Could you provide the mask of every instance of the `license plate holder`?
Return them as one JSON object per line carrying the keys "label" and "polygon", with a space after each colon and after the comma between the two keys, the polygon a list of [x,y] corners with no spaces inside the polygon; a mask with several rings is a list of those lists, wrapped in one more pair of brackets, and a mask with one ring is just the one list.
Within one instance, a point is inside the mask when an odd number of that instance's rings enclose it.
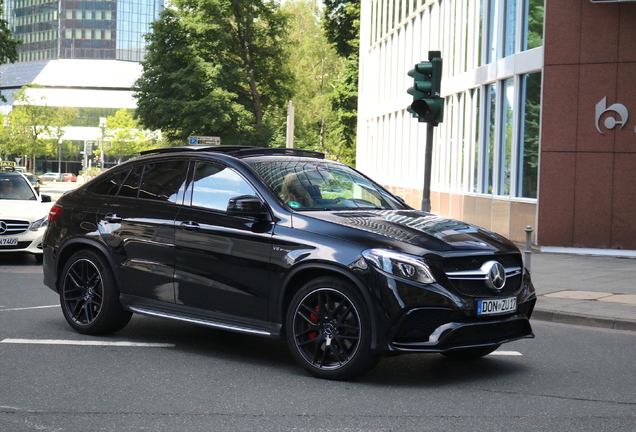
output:
{"label": "license plate holder", "polygon": [[17,237],[13,237],[5,238],[0,237],[0,246],[16,246],[18,243],[18,239]]}
{"label": "license plate holder", "polygon": [[477,316],[492,315],[497,315],[515,312],[517,304],[516,297],[507,297],[509,298],[495,299],[486,299],[477,301]]}

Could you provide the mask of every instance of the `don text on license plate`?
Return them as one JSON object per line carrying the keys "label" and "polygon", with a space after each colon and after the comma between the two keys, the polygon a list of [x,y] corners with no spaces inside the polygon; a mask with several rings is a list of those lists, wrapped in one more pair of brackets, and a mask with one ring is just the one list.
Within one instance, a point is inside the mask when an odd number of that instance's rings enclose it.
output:
{"label": "don text on license plate", "polygon": [[1,238],[0,236],[0,245],[10,245],[14,246],[18,244],[18,239],[16,238]]}
{"label": "don text on license plate", "polygon": [[511,298],[498,299],[482,300],[478,300],[477,305],[477,315],[487,315],[507,313],[516,311],[516,297],[509,297]]}

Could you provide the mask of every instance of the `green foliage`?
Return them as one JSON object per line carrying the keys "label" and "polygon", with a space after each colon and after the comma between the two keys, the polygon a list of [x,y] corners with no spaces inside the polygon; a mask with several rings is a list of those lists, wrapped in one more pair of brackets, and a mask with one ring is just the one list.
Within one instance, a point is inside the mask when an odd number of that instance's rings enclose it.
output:
{"label": "green foliage", "polygon": [[323,26],[329,41],[336,49],[339,55],[347,59],[345,67],[339,77],[332,98],[332,107],[336,114],[338,127],[330,133],[332,141],[336,143],[332,149],[334,157],[351,165],[355,165],[355,155],[357,124],[358,83],[359,67],[359,32],[360,2],[356,0],[327,0],[324,2],[325,8]]}
{"label": "green foliage", "polygon": [[105,154],[116,158],[120,164],[126,156],[131,156],[146,148],[146,136],[139,128],[137,122],[129,111],[125,109],[117,110],[115,115],[107,118],[104,136],[105,146]]}
{"label": "green foliage", "polygon": [[[18,60],[17,46],[22,42],[14,39],[8,25],[7,21],[3,19],[0,19],[0,64],[13,63]],[[0,1],[0,16],[3,16],[3,3]],[[0,100],[7,102],[6,101],[5,97],[0,94]]]}
{"label": "green foliage", "polygon": [[46,99],[38,94],[38,90],[42,86],[34,85],[29,85],[14,93],[16,102],[9,116],[8,139],[6,143],[5,154],[25,155],[32,159],[30,167],[35,167],[35,158],[41,156],[52,156],[57,154],[59,140],[64,132],[63,128],[69,124],[76,115],[76,110],[72,108],[51,107],[46,105]]}
{"label": "green foliage", "polygon": [[[313,6],[313,2],[309,0],[286,1],[281,8],[289,15],[290,63],[291,70],[295,77],[295,94],[293,100],[295,111],[294,147],[328,152],[333,145],[328,136],[330,130],[336,127],[336,118],[331,106],[331,96],[334,91],[337,78],[343,67],[344,63],[327,40],[318,18],[318,12]],[[284,130],[281,145],[285,145]]]}
{"label": "green foliage", "polygon": [[279,11],[277,2],[260,0],[177,0],[172,3],[174,8],[165,9],[152,27],[152,32],[148,37],[148,54],[143,64],[143,74],[136,84],[137,116],[144,126],[151,129],[162,129],[169,139],[184,139],[191,135],[220,135],[224,144],[249,144],[267,145],[272,136],[284,121],[284,117],[272,113],[283,113],[286,102],[291,96],[290,85],[292,81],[286,57],[286,16]]}
{"label": "green foliage", "polygon": [[340,56],[347,58],[358,55],[360,28],[360,0],[324,0],[325,9],[323,26],[328,39],[334,46]]}

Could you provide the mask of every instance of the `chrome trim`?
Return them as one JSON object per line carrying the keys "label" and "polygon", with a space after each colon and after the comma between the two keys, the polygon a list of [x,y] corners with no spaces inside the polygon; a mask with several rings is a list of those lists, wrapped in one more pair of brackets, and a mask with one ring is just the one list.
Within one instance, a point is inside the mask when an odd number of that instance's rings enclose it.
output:
{"label": "chrome trim", "polygon": [[133,306],[129,306],[129,309],[134,312],[146,315],[171,319],[200,325],[204,325],[209,327],[245,333],[269,336],[273,335],[270,332],[242,327],[234,325],[219,323],[212,321],[202,319],[187,317],[171,313],[163,312],[159,312],[154,310],[150,310]]}
{"label": "chrome trim", "polygon": [[[471,280],[483,280],[485,281],[488,277],[488,273],[482,269],[476,270],[463,271],[451,272],[447,272],[447,277],[452,280],[454,279]],[[505,268],[506,274],[506,278],[513,277],[521,274],[521,267],[509,267]]]}

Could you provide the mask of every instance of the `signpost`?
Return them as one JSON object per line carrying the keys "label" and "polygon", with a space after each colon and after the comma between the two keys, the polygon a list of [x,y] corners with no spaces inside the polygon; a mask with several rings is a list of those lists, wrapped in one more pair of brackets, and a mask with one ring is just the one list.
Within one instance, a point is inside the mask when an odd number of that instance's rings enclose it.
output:
{"label": "signpost", "polygon": [[220,145],[221,143],[221,138],[217,136],[190,136],[189,139],[189,145]]}

